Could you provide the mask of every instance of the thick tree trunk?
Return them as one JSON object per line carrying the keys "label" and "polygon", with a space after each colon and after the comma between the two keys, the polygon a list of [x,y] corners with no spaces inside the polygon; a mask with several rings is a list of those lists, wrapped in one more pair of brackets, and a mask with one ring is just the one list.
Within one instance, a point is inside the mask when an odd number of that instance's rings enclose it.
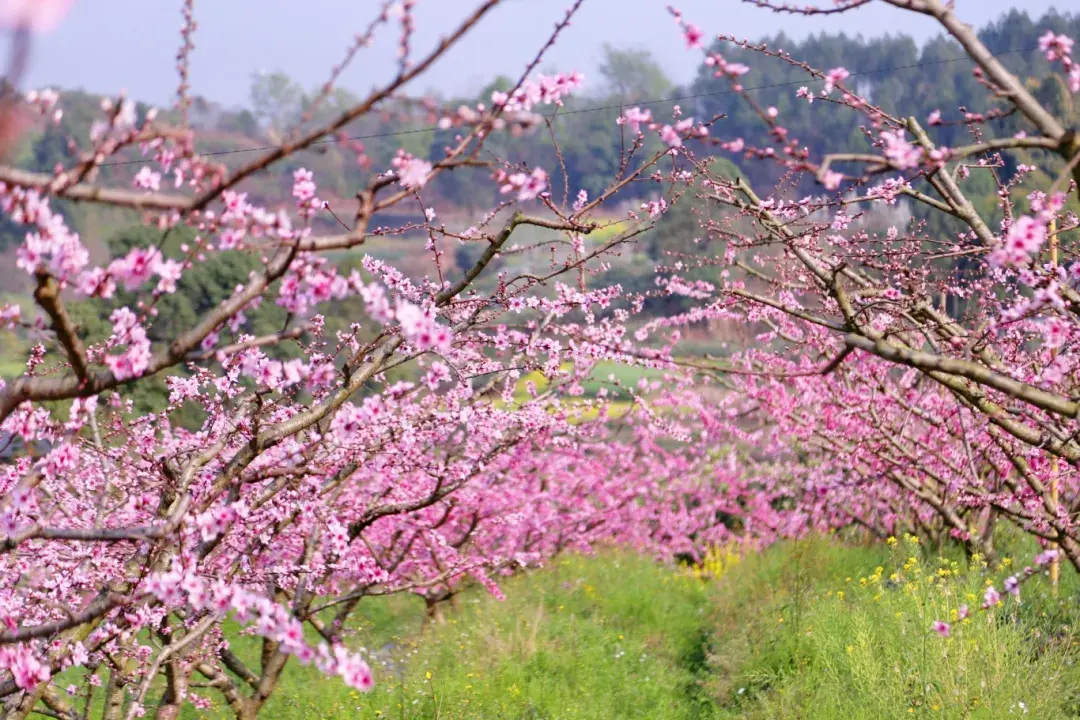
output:
{"label": "thick tree trunk", "polygon": [[128,670],[131,663],[125,663],[124,667],[119,669],[114,667],[110,669],[108,681],[106,685],[104,705],[102,712],[102,720],[122,720],[125,696],[125,686],[129,683]]}
{"label": "thick tree trunk", "polygon": [[290,656],[278,650],[280,644],[266,640],[263,645],[262,662],[262,670],[257,688],[253,694],[244,701],[241,711],[236,713],[238,720],[254,720],[273,692]]}
{"label": "thick tree trunk", "polygon": [[458,604],[457,593],[446,591],[434,596],[424,596],[425,604],[425,616],[422,626],[422,630],[427,628],[432,623],[440,625],[446,622],[444,608],[448,603],[451,608],[456,608]]}
{"label": "thick tree trunk", "polygon": [[179,718],[184,701],[187,695],[191,669],[185,664],[178,661],[170,663],[166,666],[165,672],[166,678],[166,689],[161,699],[156,714],[157,720],[175,720]]}
{"label": "thick tree trunk", "polygon": [[14,708],[7,713],[5,717],[8,720],[23,720],[29,717],[34,708],[39,702],[47,687],[49,687],[48,683],[41,683],[31,692],[25,692],[16,704]]}

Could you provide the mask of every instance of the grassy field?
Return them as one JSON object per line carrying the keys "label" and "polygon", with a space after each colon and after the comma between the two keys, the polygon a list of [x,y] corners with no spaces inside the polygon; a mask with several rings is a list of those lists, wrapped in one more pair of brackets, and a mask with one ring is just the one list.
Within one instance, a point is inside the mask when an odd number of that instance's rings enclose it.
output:
{"label": "grassy field", "polygon": [[320,680],[315,673],[297,667],[265,711],[266,718],[597,718],[643,717],[700,718],[702,706],[710,706],[697,673],[704,669],[705,618],[709,616],[709,585],[632,555],[612,554],[596,558],[568,557],[549,568],[504,583],[508,599],[500,602],[481,592],[469,594],[447,612],[446,621],[418,632],[419,606],[415,615],[395,612],[380,618],[409,624],[403,632],[384,632],[376,643],[393,643],[374,665],[379,686],[369,695],[358,695],[336,681]]}
{"label": "grassy field", "polygon": [[[501,602],[481,592],[466,593],[441,623],[421,629],[422,604],[410,598],[374,599],[361,609],[362,623],[355,642],[375,651],[376,690],[363,696],[304,667],[289,667],[279,691],[263,713],[270,718],[590,719],[631,718],[778,718],[787,719],[1080,717],[1080,650],[1073,630],[1080,618],[1077,578],[1065,571],[1059,599],[1051,597],[1044,578],[1036,577],[1022,587],[1022,604],[1009,596],[989,613],[978,610],[987,583],[997,587],[1029,557],[1033,548],[1016,546],[991,567],[950,554],[944,557],[903,538],[891,546],[852,546],[822,537],[785,543],[714,570],[718,578],[702,577],[625,553],[565,557],[546,568],[504,582],[508,599]],[[936,619],[951,623],[949,638],[930,628]],[[965,621],[957,617],[963,603],[973,611]]]}

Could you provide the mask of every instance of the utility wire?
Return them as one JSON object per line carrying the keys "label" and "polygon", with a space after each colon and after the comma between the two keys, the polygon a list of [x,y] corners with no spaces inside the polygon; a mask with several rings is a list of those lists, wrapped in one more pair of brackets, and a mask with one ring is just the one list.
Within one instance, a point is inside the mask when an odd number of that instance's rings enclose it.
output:
{"label": "utility wire", "polygon": [[[736,94],[734,90],[719,91],[682,95],[664,98],[559,111],[541,117],[552,120],[563,116],[624,109],[629,105],[641,106]],[[890,73],[902,70],[943,65],[969,60],[970,56],[964,55],[959,57],[895,66],[873,70],[850,72],[850,77]],[[441,129],[437,125],[407,130],[348,136],[345,140],[365,140],[433,132]],[[267,145],[250,148],[240,148],[199,153],[204,157],[274,150],[279,149],[280,145]],[[745,88],[741,92],[749,92],[808,84],[808,80],[797,80]],[[1012,54],[1025,53],[1037,50],[1037,45],[995,53],[995,57]],[[103,163],[97,167],[121,166],[146,163],[145,159]],[[328,138],[310,143],[308,146],[330,144],[341,142],[340,138]]]}

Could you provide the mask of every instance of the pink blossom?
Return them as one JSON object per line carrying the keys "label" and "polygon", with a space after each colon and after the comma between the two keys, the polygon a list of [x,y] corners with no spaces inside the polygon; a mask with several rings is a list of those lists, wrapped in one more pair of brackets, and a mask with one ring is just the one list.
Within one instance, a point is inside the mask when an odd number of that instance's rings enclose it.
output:
{"label": "pink blossom", "polygon": [[154,272],[160,259],[158,251],[153,248],[145,249],[136,247],[131,249],[125,257],[113,261],[109,266],[110,275],[123,282],[126,290],[133,290],[143,284]]}
{"label": "pink blossom", "polygon": [[449,368],[445,363],[439,362],[435,362],[426,375],[424,381],[430,390],[434,391],[442,384],[451,380],[452,376]]}
{"label": "pink blossom", "polygon": [[[845,177],[816,165],[819,154],[776,123],[777,109],[756,104],[771,131],[763,144],[732,136],[714,144],[763,167],[761,199],[680,147],[705,133],[680,107],[659,122],[642,107],[626,109],[616,122],[628,131],[625,163],[590,181],[604,196],[563,188],[573,212],[550,194],[553,181],[517,137],[540,124],[539,107],[561,104],[582,80],[574,74],[536,74],[513,91],[448,112],[430,104],[387,104],[386,110],[432,114],[443,133],[428,162],[400,149],[377,177],[376,213],[351,238],[312,218],[320,206],[313,174],[301,167],[275,197],[222,189],[230,174],[179,136],[153,138],[126,97],[102,105],[92,147],[78,137],[79,153],[108,165],[141,150],[148,167],[133,166],[136,186],[154,193],[165,173],[182,180],[188,197],[216,198],[196,212],[150,209],[139,215],[151,228],[195,235],[175,252],[149,243],[99,267],[48,202],[79,176],[70,162],[40,191],[0,183],[0,207],[22,236],[13,255],[22,271],[51,271],[62,289],[108,299],[120,285],[136,296],[83,342],[88,379],[47,312],[20,320],[15,303],[0,304],[0,321],[33,342],[5,385],[1,434],[13,438],[0,469],[0,532],[11,538],[0,622],[6,632],[50,622],[120,588],[126,599],[92,624],[0,649],[0,672],[40,688],[40,669],[97,663],[118,637],[135,639],[127,656],[144,672],[156,666],[165,643],[205,617],[218,625],[183,659],[222,673],[220,652],[239,632],[267,638],[278,650],[362,690],[372,686],[371,667],[342,645],[306,642],[303,616],[350,593],[410,591],[432,600],[475,582],[500,598],[499,578],[564,553],[616,545],[669,561],[732,545],[754,553],[783,538],[841,532],[855,523],[885,534],[945,522],[955,542],[978,546],[950,512],[976,518],[991,505],[1015,509],[1032,532],[1059,526],[1041,490],[1057,472],[1065,497],[1077,489],[1071,466],[1053,463],[1053,427],[1069,434],[1078,364],[1078,326],[1069,310],[1080,267],[1041,262],[1050,221],[1067,234],[1075,223],[1065,200],[1030,163],[1002,175],[995,204],[976,204],[984,219],[937,233],[896,210],[911,182],[957,158],[944,147],[925,151],[872,105],[848,97],[814,111],[855,113],[889,167],[881,178],[873,169],[857,204],[839,197]],[[162,295],[187,284],[185,274],[226,261],[223,250],[242,250],[255,267],[232,291],[228,317],[167,318]],[[490,160],[496,199],[469,219],[453,217],[427,185],[444,158]],[[641,258],[600,230],[625,216],[625,235],[649,229],[676,200],[703,204],[682,241]],[[963,386],[1006,412],[1001,418],[928,378],[935,363],[900,364],[880,347],[913,340],[916,348],[957,366],[990,358]],[[396,247],[410,227],[430,231],[428,251],[346,257],[362,235]],[[542,205],[543,226],[500,234],[514,207],[529,200]],[[983,227],[1024,193],[1031,210],[998,226],[1002,240],[985,249]],[[607,373],[594,400],[581,398],[597,369],[613,362],[647,371],[634,383]],[[710,53],[704,63],[741,99],[743,66]],[[700,368],[698,341],[715,331],[729,374]],[[161,370],[168,401],[140,410],[138,381]],[[107,173],[77,181],[135,197],[130,175]],[[1044,47],[1079,82],[1070,42],[1053,35]],[[406,49],[412,39],[414,0],[391,3]],[[1019,457],[1030,482],[990,483],[979,468],[1007,472]],[[983,596],[990,608],[1036,572],[1026,568]],[[42,125],[56,108],[54,96],[41,93],[27,102]],[[289,322],[248,328],[268,299]],[[816,169],[823,190],[798,198],[799,176]],[[356,297],[363,308],[342,305],[333,323],[319,314],[323,304]],[[918,469],[928,494],[914,494],[897,469]],[[679,18],[679,33],[691,47],[709,38]],[[821,76],[830,92],[851,81],[846,68]],[[415,214],[418,223],[383,221],[384,212]],[[68,539],[88,530],[105,536],[92,544]],[[644,281],[621,286],[630,265]],[[939,620],[928,629],[948,637],[952,626]],[[186,422],[189,407],[202,416],[195,428]],[[995,116],[968,112],[970,124]],[[918,321],[926,338],[906,331]]]}
{"label": "pink blossom", "polygon": [[144,328],[139,325],[134,315],[128,308],[124,307],[113,312],[110,318],[114,325],[111,341],[117,345],[126,345],[127,349],[119,355],[105,355],[105,363],[118,380],[125,380],[142,375],[148,367],[151,357],[151,345]]}
{"label": "pink blossom", "polygon": [[5,512],[0,515],[0,536],[7,538],[16,536],[23,527],[23,523],[21,523],[18,514],[13,512]]}
{"label": "pink blossom", "polygon": [[837,84],[841,83],[850,76],[850,72],[843,67],[838,67],[830,70],[826,73],[825,84],[823,90],[823,95],[829,95]]}
{"label": "pink blossom", "polygon": [[553,76],[538,74],[535,80],[528,77],[511,97],[506,97],[504,93],[492,94],[492,100],[494,104],[503,106],[509,112],[530,112],[537,103],[562,105],[562,99],[582,86],[584,78],[582,74],[576,71],[569,73],[559,73]]}
{"label": "pink blossom", "polygon": [[661,197],[657,200],[641,204],[641,208],[647,212],[649,217],[654,219],[659,217],[667,210],[668,205],[665,199]]}
{"label": "pink blossom", "polygon": [[900,169],[908,169],[918,166],[921,156],[921,150],[911,144],[905,139],[903,130],[898,130],[894,132],[884,131],[879,135],[884,144],[884,156]]}
{"label": "pink blossom", "polygon": [[507,176],[504,174],[500,176],[503,183],[500,188],[500,193],[505,194],[516,191],[518,200],[523,201],[534,199],[547,189],[547,173],[541,168],[535,168],[529,175],[522,172],[512,174]]}
{"label": "pink blossom", "polygon": [[76,666],[81,666],[87,663],[89,659],[89,654],[82,642],[76,642],[72,648],[71,663]]}
{"label": "pink blossom", "polygon": [[421,351],[434,350],[445,352],[449,350],[452,336],[447,329],[439,326],[435,321],[432,315],[410,302],[399,300],[395,310],[395,316],[400,324],[403,336],[411,343],[416,345]]}
{"label": "pink blossom", "polygon": [[46,682],[51,678],[51,673],[49,668],[34,657],[30,650],[23,645],[16,649],[17,654],[13,663],[9,666],[17,686],[21,689],[28,691],[33,690],[39,683]]}
{"label": "pink blossom", "polygon": [[21,320],[21,306],[11,303],[4,303],[0,308],[0,328],[14,328]]}
{"label": "pink blossom", "polygon": [[379,323],[385,324],[393,320],[394,316],[384,290],[380,285],[373,283],[372,284],[362,287],[360,291],[361,296],[367,305],[367,310],[370,316]]}
{"label": "pink blossom", "polygon": [[374,685],[372,672],[366,662],[357,655],[353,654],[343,662],[339,663],[338,671],[346,685],[364,692],[370,691]]}
{"label": "pink blossom", "polygon": [[4,0],[0,5],[0,24],[9,28],[28,27],[33,31],[40,33],[47,33],[54,29],[66,15],[72,4],[73,0]]}
{"label": "pink blossom", "polygon": [[177,287],[176,283],[181,277],[183,269],[183,264],[172,259],[164,259],[157,262],[154,271],[160,278],[156,290],[157,292],[169,294],[175,292]]}
{"label": "pink blossom", "polygon": [[536,168],[522,183],[518,192],[518,199],[521,201],[530,200],[539,196],[547,188],[547,174],[542,168]]}
{"label": "pink blossom", "polygon": [[574,212],[580,212],[584,207],[588,201],[588,192],[584,189],[579,190],[579,191],[573,206]]}
{"label": "pink blossom", "polygon": [[1071,324],[1059,318],[1054,317],[1047,320],[1044,324],[1044,336],[1047,346],[1051,348],[1059,348],[1065,343],[1069,336]]}
{"label": "pink blossom", "polygon": [[1058,556],[1060,552],[1055,549],[1050,549],[1042,552],[1035,556],[1034,561],[1037,566],[1044,566],[1049,564],[1055,560]]}
{"label": "pink blossom", "polygon": [[738,63],[730,63],[718,53],[714,53],[705,58],[705,65],[711,67],[715,67],[714,77],[722,77],[726,76],[732,79],[735,79],[749,72],[750,68],[744,64]]}
{"label": "pink blossom", "polygon": [[87,296],[94,296],[108,299],[112,297],[116,288],[115,283],[111,275],[104,268],[93,268],[80,275],[77,287],[80,293]]}
{"label": "pink blossom", "polygon": [[134,178],[134,185],[138,188],[157,192],[160,188],[161,174],[152,170],[148,167],[143,166]]}
{"label": "pink blossom", "polygon": [[1024,267],[1030,263],[1034,255],[1038,254],[1047,237],[1046,226],[1034,217],[1025,215],[1015,219],[1009,228],[1002,246],[991,253],[990,260],[992,264],[1000,266]]}
{"label": "pink blossom", "polygon": [[1021,216],[1011,226],[1006,238],[1007,247],[1029,254],[1034,254],[1039,251],[1046,238],[1046,227],[1030,216]]}
{"label": "pink blossom", "polygon": [[682,146],[683,142],[677,131],[670,125],[664,125],[660,131],[660,139],[672,148],[677,148]]}
{"label": "pink blossom", "polygon": [[702,47],[702,40],[704,36],[700,28],[695,25],[687,23],[684,27],[684,37],[688,49],[697,49]]}
{"label": "pink blossom", "polygon": [[825,173],[822,182],[826,189],[832,191],[838,189],[843,179],[843,174],[830,170]]}
{"label": "pink blossom", "polygon": [[292,192],[293,197],[297,199],[300,203],[305,203],[313,199],[315,196],[316,187],[313,181],[313,173],[309,170],[301,168],[293,172],[293,176],[294,182]]}
{"label": "pink blossom", "polygon": [[1074,42],[1071,38],[1063,34],[1056,34],[1052,31],[1048,31],[1040,37],[1038,42],[1040,51],[1044,53],[1047,59],[1052,62],[1056,60],[1063,59],[1071,55]]}
{"label": "pink blossom", "polygon": [[285,385],[291,385],[299,383],[308,375],[309,370],[301,359],[295,358],[282,364],[283,381]]}
{"label": "pink blossom", "polygon": [[79,240],[79,236],[68,229],[62,218],[51,211],[47,199],[41,198],[36,190],[9,189],[0,185],[0,207],[17,223],[36,226],[36,232],[28,232],[24,243],[16,250],[16,266],[32,275],[42,265],[61,282],[77,276],[88,263],[89,253]]}
{"label": "pink blossom", "polygon": [[399,173],[399,180],[400,184],[409,189],[417,189],[423,187],[426,183],[432,170],[432,165],[425,161],[414,158],[404,163]]}
{"label": "pink blossom", "polygon": [[638,107],[626,109],[617,121],[621,124],[624,122],[629,125],[631,129],[636,135],[640,130],[640,126],[644,124],[648,124],[652,122],[652,117],[651,112],[647,109],[642,109]]}

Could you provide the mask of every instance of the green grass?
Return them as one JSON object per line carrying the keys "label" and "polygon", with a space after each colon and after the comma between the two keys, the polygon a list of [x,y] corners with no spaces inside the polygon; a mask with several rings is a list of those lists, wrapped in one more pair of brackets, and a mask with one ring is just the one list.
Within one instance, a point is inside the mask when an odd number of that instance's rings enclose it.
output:
{"label": "green grass", "polygon": [[[785,542],[731,564],[708,566],[720,579],[704,580],[631,554],[608,552],[589,557],[569,556],[503,583],[508,599],[502,602],[479,590],[466,591],[440,622],[421,629],[424,605],[413,597],[370,598],[360,605],[352,645],[377,650],[376,689],[364,696],[313,669],[291,664],[261,716],[276,719],[322,718],[466,720],[472,718],[606,720],[610,718],[790,719],[1080,717],[1080,651],[1072,630],[1080,621],[1080,584],[1072,570],[1065,570],[1059,599],[1051,597],[1044,578],[1037,576],[1022,587],[1022,605],[1010,598],[990,613],[978,612],[987,581],[998,586],[1034,553],[1030,543],[1004,536],[996,565],[968,561],[954,548],[941,553],[905,539],[891,545],[854,545],[823,537]],[[241,637],[231,644],[243,658],[257,665],[257,641]],[[930,628],[937,618],[952,623],[951,637],[943,639]],[[974,611],[965,623],[954,614],[963,602]],[[186,710],[185,717],[228,717]]]}
{"label": "green grass", "polygon": [[[1010,598],[990,612],[978,612],[988,582],[1001,590],[1003,578],[1016,571],[1009,559],[991,569],[976,562],[970,565],[952,555],[944,557],[905,540],[892,547],[853,548],[820,538],[773,547],[763,557],[736,567],[719,587],[716,599],[717,623],[710,651],[710,693],[723,708],[722,717],[759,718],[998,718],[1024,714],[1039,718],[1076,717],[1080,675],[1074,666],[1078,656],[1072,631],[1076,618],[1075,600],[1051,601],[1041,578],[1033,578],[1023,589],[1023,605]],[[930,629],[935,619],[951,623],[951,636],[945,639]],[[966,603],[973,614],[965,621],[957,621],[957,608]],[[1075,598],[1075,576],[1062,591],[1062,598]],[[1070,617],[1053,618],[1052,607]],[[1018,564],[1031,555],[1019,555]]]}
{"label": "green grass", "polygon": [[[10,378],[23,374],[26,370],[26,362],[29,343],[19,338],[15,332],[8,330],[0,330],[0,378]],[[0,293],[0,306],[10,303],[20,305],[23,318],[33,318],[35,312],[33,302],[29,295],[9,293]]]}
{"label": "green grass", "polygon": [[400,645],[395,659],[405,665],[400,679],[389,668],[376,666],[377,688],[363,697],[335,682],[288,676],[279,694],[264,711],[268,718],[346,717],[351,718],[577,718],[584,720],[632,717],[693,718],[710,715],[712,703],[702,695],[698,672],[703,668],[709,598],[706,585],[633,555],[606,554],[596,558],[567,557],[546,569],[504,583],[508,599],[501,602],[478,592],[465,597],[442,625],[435,625]]}
{"label": "green grass", "polygon": [[[583,391],[583,397],[596,398],[598,389],[605,388],[608,394],[608,399],[627,398],[627,394],[622,388],[629,388],[637,391],[637,384],[642,378],[659,379],[663,377],[663,371],[644,367],[613,362],[607,360],[596,362],[588,376],[580,384]],[[517,385],[516,396],[523,400],[530,398],[525,387],[527,382],[533,382],[540,393],[548,387],[548,379],[538,370],[523,376]],[[567,363],[563,369],[568,370],[572,367]]]}

